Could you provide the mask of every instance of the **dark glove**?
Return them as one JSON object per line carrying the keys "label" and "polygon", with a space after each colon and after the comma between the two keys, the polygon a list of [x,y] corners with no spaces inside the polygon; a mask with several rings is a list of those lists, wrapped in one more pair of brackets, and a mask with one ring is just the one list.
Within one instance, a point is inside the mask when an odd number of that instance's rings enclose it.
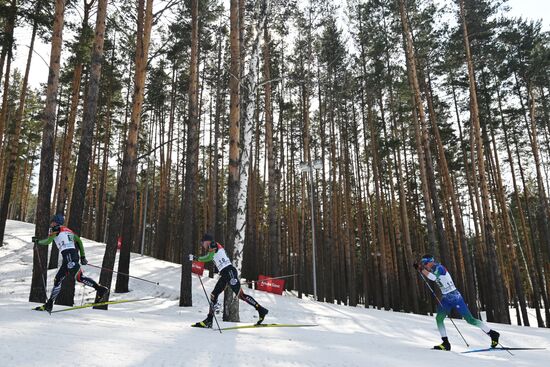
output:
{"label": "dark glove", "polygon": [[80,261],[82,265],[87,265],[88,263],[87,259],[83,256],[79,259],[82,261]]}
{"label": "dark glove", "polygon": [[419,270],[420,270],[420,268],[419,264],[415,262],[414,264],[413,262],[413,265],[414,269]]}
{"label": "dark glove", "polygon": [[37,237],[33,236],[32,239],[31,239],[34,244],[38,244],[39,239]]}

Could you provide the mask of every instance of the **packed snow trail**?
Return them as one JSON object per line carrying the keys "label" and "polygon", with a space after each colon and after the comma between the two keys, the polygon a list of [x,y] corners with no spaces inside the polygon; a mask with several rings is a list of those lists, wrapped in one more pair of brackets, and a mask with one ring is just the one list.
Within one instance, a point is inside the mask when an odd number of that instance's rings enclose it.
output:
{"label": "packed snow trail", "polygon": [[[315,324],[319,326],[288,328],[243,328],[220,333],[215,329],[191,328],[191,324],[205,318],[208,305],[198,279],[193,277],[193,307],[178,307],[181,266],[132,253],[130,274],[157,282],[159,286],[131,279],[129,294],[111,294],[111,300],[155,297],[149,301],[111,305],[108,311],[88,308],[51,314],[30,310],[38,304],[28,302],[33,250],[30,241],[35,225],[8,220],[4,245],[0,250],[0,367],[21,366],[204,366],[219,367],[247,366],[335,366],[402,366],[420,363],[437,363],[446,367],[481,366],[546,366],[550,360],[550,330],[495,324],[489,324],[501,333],[501,343],[507,347],[538,347],[546,350],[513,351],[514,357],[503,351],[494,351],[463,354],[467,350],[488,348],[489,338],[480,331],[461,320],[454,320],[471,346],[467,348],[454,328],[447,327],[453,350],[449,352],[430,350],[440,339],[433,317],[323,303],[291,296],[282,296],[251,290],[246,290],[270,311],[264,322],[286,324]],[[257,312],[241,302],[240,324],[219,321],[222,328],[256,323]],[[105,245],[83,239],[90,264],[101,264]],[[75,292],[76,305],[92,301],[96,293],[77,285]],[[84,265],[83,270],[92,278],[99,278],[98,270]],[[206,289],[210,292],[216,281],[202,276]],[[48,289],[50,291],[56,269],[48,271]],[[64,308],[55,304],[54,310]]]}

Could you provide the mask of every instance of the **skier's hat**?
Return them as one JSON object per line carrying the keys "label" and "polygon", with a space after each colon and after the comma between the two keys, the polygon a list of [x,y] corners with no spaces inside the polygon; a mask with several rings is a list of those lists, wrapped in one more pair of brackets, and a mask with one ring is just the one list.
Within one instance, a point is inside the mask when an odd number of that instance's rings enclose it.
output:
{"label": "skier's hat", "polygon": [[201,242],[208,241],[214,241],[214,237],[210,234],[209,233],[205,233],[202,238],[201,241]]}
{"label": "skier's hat", "polygon": [[425,265],[432,262],[435,262],[435,260],[433,256],[429,254],[426,254],[422,257],[421,262],[424,266]]}
{"label": "skier's hat", "polygon": [[64,218],[63,214],[59,213],[57,213],[52,217],[51,222],[54,222],[58,224],[59,225],[63,225],[64,223]]}

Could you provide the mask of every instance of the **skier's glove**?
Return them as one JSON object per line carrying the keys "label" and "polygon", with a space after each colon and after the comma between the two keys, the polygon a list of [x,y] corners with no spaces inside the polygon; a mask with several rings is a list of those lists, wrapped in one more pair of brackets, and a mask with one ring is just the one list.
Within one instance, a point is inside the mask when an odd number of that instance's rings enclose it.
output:
{"label": "skier's glove", "polygon": [[196,261],[197,259],[197,257],[195,255],[191,254],[189,254],[189,261]]}
{"label": "skier's glove", "polygon": [[82,265],[87,265],[88,263],[87,259],[83,256],[79,259],[82,261],[80,261]]}
{"label": "skier's glove", "polygon": [[413,265],[414,269],[419,270],[420,270],[420,268],[419,264],[415,262],[414,264],[413,262]]}
{"label": "skier's glove", "polygon": [[33,236],[32,239],[31,239],[34,244],[38,244],[39,239],[37,237]]}

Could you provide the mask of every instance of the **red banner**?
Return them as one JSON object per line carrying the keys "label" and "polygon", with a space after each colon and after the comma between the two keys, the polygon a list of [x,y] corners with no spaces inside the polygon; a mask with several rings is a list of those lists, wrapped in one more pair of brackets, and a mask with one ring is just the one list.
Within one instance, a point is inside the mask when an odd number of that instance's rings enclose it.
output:
{"label": "red banner", "polygon": [[192,273],[199,274],[197,275],[202,276],[204,271],[204,266],[206,265],[202,262],[197,261],[193,261],[192,264]]}
{"label": "red banner", "polygon": [[260,290],[276,294],[282,295],[284,288],[285,281],[281,279],[271,279],[271,277],[263,276],[264,275],[259,275],[259,279],[257,283],[257,289]]}

